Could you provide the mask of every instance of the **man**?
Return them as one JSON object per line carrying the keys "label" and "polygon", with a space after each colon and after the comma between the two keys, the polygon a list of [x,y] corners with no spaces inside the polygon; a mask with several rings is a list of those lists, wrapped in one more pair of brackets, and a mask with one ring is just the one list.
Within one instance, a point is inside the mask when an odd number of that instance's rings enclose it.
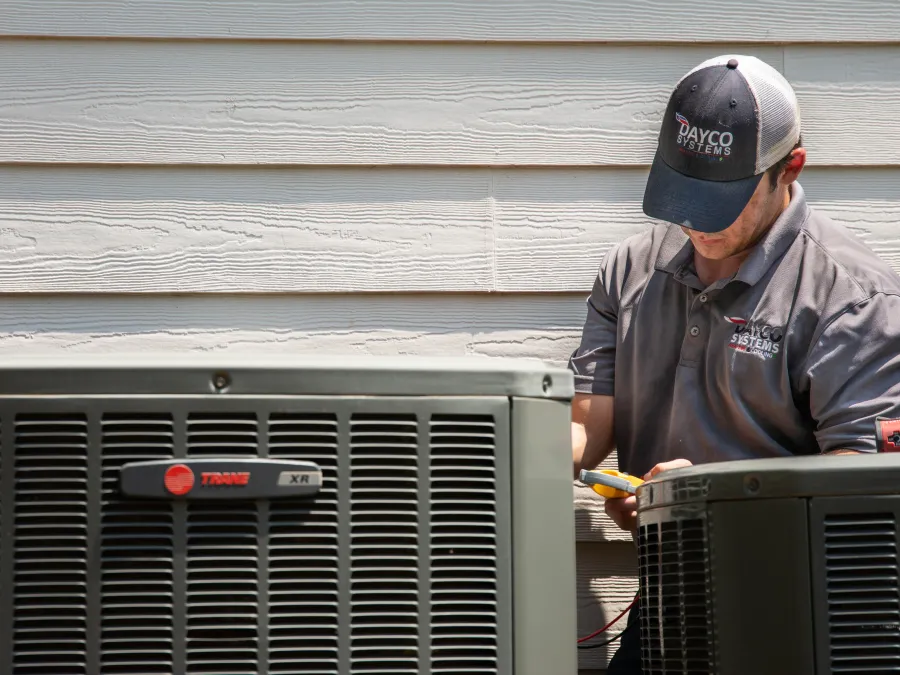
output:
{"label": "man", "polygon": [[[790,84],[769,65],[749,56],[729,55],[703,62],[680,80],[669,99],[643,201],[644,213],[665,222],[614,247],[604,258],[589,299],[581,344],[569,360],[578,391],[573,406],[573,455],[575,472],[595,467],[616,447],[620,470],[647,478],[677,466],[744,458],[880,451],[876,418],[900,418],[900,278],[849,232],[809,207],[797,179],[806,161],[797,102]],[[641,673],[637,605],[608,675]],[[621,528],[635,532],[635,498],[606,501],[606,511]]]}

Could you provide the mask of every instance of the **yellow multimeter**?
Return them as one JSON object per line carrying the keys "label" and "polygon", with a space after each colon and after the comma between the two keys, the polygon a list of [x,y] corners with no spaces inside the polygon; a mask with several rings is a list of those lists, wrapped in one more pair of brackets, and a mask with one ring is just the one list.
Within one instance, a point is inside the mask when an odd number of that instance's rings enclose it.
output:
{"label": "yellow multimeter", "polygon": [[635,494],[636,488],[644,482],[641,478],[614,470],[599,470],[595,471],[581,470],[580,475],[580,480],[591,487],[596,493],[606,498],[624,498]]}

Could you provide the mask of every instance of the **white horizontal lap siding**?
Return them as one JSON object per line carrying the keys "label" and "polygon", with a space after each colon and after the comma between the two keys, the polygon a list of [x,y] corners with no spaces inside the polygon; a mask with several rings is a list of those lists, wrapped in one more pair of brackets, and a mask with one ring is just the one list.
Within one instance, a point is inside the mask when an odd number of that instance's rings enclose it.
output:
{"label": "white horizontal lap siding", "polygon": [[[640,209],[647,169],[328,169],[0,166],[0,293],[262,293],[443,292],[588,292],[604,251],[627,236],[643,231],[650,223]],[[889,168],[870,169],[810,169],[801,177],[811,202],[855,232],[900,271],[900,172]]]}
{"label": "white horizontal lap siding", "polygon": [[453,356],[537,358],[562,365],[577,345],[585,312],[583,295],[508,296],[504,295],[389,295],[289,296],[205,296],[183,297],[147,296],[17,296],[0,299],[0,356],[6,357],[57,350],[86,353],[128,352],[141,349],[186,351],[247,350],[258,352]]}
{"label": "white horizontal lap siding", "polygon": [[[797,92],[802,114],[805,142],[810,149],[810,159],[818,164],[857,165],[875,164],[900,165],[900,87],[900,46],[863,46],[843,47],[829,45],[818,47],[793,47],[785,50],[784,71]],[[895,3],[889,13],[900,18],[900,3]]]}
{"label": "white horizontal lap siding", "polygon": [[0,167],[0,293],[32,290],[67,292],[125,291],[130,292],[318,292],[432,290],[487,290],[493,284],[492,233],[489,199],[489,176],[484,172],[461,173],[406,170],[206,170],[178,168],[6,167]]}
{"label": "white horizontal lap siding", "polygon": [[[359,44],[328,43],[0,40],[0,162],[372,165],[398,164],[465,165],[646,165],[651,158],[660,118],[673,81],[697,62],[720,51],[709,47]],[[781,66],[781,49],[751,46],[749,50]]]}
{"label": "white horizontal lap siding", "polygon": [[893,0],[797,0],[787,9],[781,0],[720,0],[714,4],[701,0],[686,0],[676,3],[663,0],[406,0],[222,0],[157,0],[149,4],[128,0],[5,0],[0,18],[0,34],[13,35],[257,39],[439,40],[544,41],[683,41],[722,42],[895,41],[900,33],[900,20]]}
{"label": "white horizontal lap siding", "polygon": [[[333,165],[552,165],[556,166],[647,165],[652,159],[660,121],[673,83],[690,67],[723,51],[724,46],[383,44],[220,41],[198,42],[6,39],[0,47],[0,162]],[[728,45],[728,50],[756,54],[784,72],[794,84],[804,113],[812,165],[880,165],[900,163],[900,144],[890,123],[900,115],[900,46],[851,47],[835,51],[832,46]]]}
{"label": "white horizontal lap siding", "polygon": [[[578,543],[576,550],[577,565],[576,584],[578,603],[578,635],[585,636],[608,624],[626,609],[637,593],[639,584],[636,574],[637,568],[637,549],[632,541],[612,543]],[[580,668],[604,668],[618,647],[618,642],[608,646],[578,652]],[[595,644],[614,636],[627,627],[627,614],[610,627],[609,631],[593,640]]]}

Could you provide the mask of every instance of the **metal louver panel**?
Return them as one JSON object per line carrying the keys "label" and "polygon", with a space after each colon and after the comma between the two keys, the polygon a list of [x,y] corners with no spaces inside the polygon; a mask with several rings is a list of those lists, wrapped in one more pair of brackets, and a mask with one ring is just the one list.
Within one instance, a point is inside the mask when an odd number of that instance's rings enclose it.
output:
{"label": "metal louver panel", "polygon": [[640,526],[638,539],[639,553],[640,602],[640,621],[642,652],[642,666],[645,671],[661,672],[661,658],[660,609],[661,582],[658,563],[660,555],[660,526],[657,522]]}
{"label": "metal louver panel", "polygon": [[351,525],[351,559],[350,582],[351,606],[351,673],[418,673],[419,642],[418,595],[418,432],[416,415],[389,415],[356,414],[351,419],[350,441]]}
{"label": "metal louver panel", "polygon": [[435,415],[430,421],[430,503],[431,647],[432,673],[450,675],[484,675],[498,673],[497,583],[498,579],[497,558],[496,448],[495,425],[492,417]]}
{"label": "metal louver panel", "polygon": [[107,414],[102,418],[101,595],[101,675],[167,675],[174,667],[171,650],[174,621],[174,527],[172,503],[118,500],[116,493],[119,469],[126,463],[172,457],[174,449],[174,429],[171,414]]}
{"label": "metal louver panel", "polygon": [[256,414],[250,413],[230,413],[194,413],[189,415],[187,423],[187,435],[188,455],[194,457],[254,457],[258,455],[258,426]]}
{"label": "metal louver panel", "polygon": [[[225,504],[197,503],[187,505],[187,675],[257,675],[259,639],[259,557],[260,526],[256,502],[229,501]],[[257,455],[259,441],[256,415],[249,413],[193,413],[187,419],[187,456],[245,457]]]}
{"label": "metal louver panel", "polygon": [[86,416],[79,414],[21,414],[15,418],[14,585],[14,630],[13,675],[87,675],[87,591],[88,543],[87,532],[88,510],[88,435]]}
{"label": "metal louver panel", "polygon": [[877,673],[900,672],[900,585],[898,581],[898,564],[895,515],[891,513],[851,513],[826,516],[824,520],[824,546],[831,673]]}
{"label": "metal louver panel", "polygon": [[712,623],[710,617],[708,590],[709,584],[708,539],[705,519],[670,520],[642,525],[639,531],[639,563],[641,582],[641,632],[643,672],[647,674],[687,675],[712,672]]}
{"label": "metal louver panel", "polygon": [[323,471],[323,486],[315,502],[297,501],[270,504],[269,559],[269,661],[267,672],[273,675],[324,675],[337,672],[340,646],[338,640],[339,561],[338,540],[339,521],[337,487],[338,455],[338,426],[335,414],[299,414],[277,413],[270,416],[268,437],[269,455],[274,457],[315,461]]}
{"label": "metal louver panel", "polygon": [[[0,525],[7,534],[0,541],[0,675],[463,675],[498,675],[512,670],[512,579],[508,400],[499,399],[240,398],[131,397],[78,399],[13,398],[0,401]],[[242,500],[138,499],[123,497],[118,489],[119,469],[126,463],[170,458],[255,456],[314,461],[325,479],[317,496],[296,500]]]}

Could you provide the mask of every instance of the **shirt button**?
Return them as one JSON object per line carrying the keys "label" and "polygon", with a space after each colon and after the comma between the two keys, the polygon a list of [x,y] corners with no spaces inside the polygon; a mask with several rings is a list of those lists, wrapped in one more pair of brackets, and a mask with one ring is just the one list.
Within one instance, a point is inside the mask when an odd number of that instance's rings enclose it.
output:
{"label": "shirt button", "polygon": [[697,325],[690,327],[690,335],[694,337],[698,336],[700,332],[700,330]]}
{"label": "shirt button", "polygon": [[699,297],[700,302],[704,303],[707,302],[708,298],[709,297],[705,294],[701,294]]}

